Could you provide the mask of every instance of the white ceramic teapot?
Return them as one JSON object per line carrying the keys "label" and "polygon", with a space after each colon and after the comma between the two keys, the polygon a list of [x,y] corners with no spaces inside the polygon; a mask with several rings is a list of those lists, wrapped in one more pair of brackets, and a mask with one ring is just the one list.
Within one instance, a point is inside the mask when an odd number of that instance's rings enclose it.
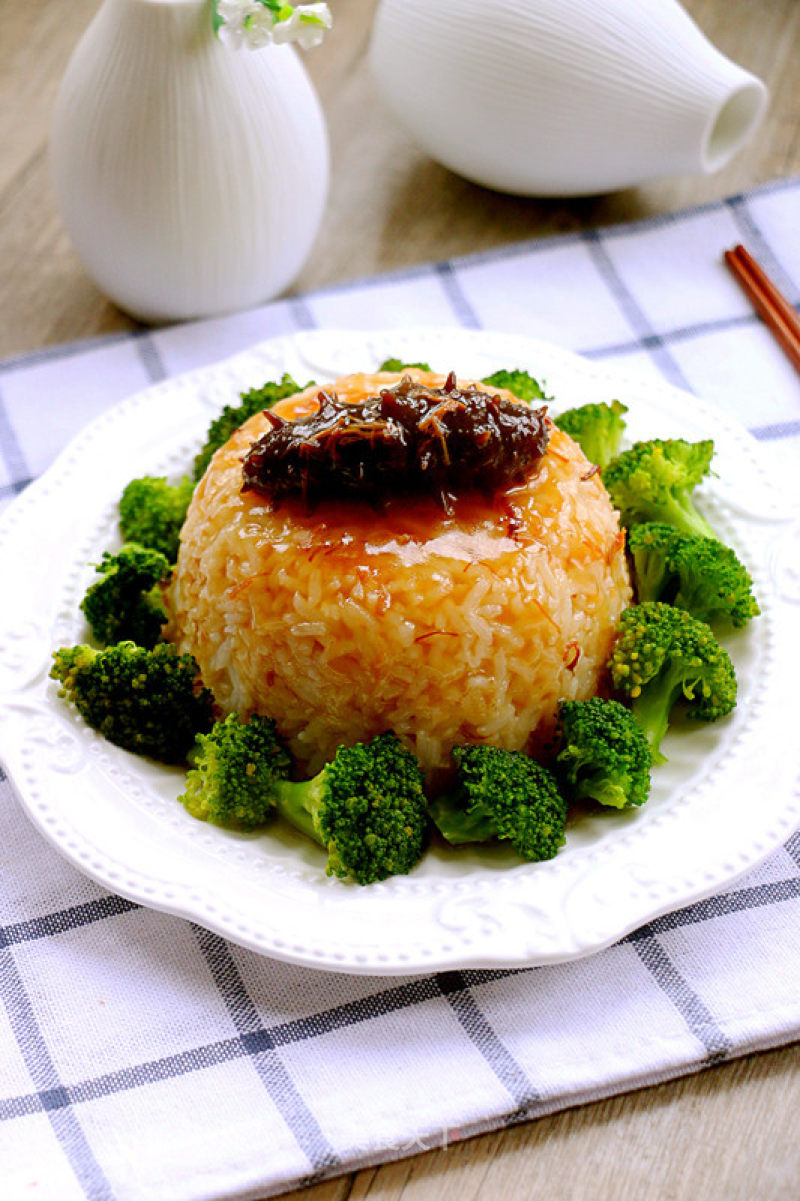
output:
{"label": "white ceramic teapot", "polygon": [[235,310],[267,300],[285,288],[303,266],[318,230],[327,194],[329,162],[326,127],[317,97],[294,48],[280,44],[238,52],[220,43],[213,33],[211,6],[204,0],[105,0],[70,60],[57,100],[50,143],[54,188],[60,212],[84,265],[99,287],[125,310],[147,322],[188,318]]}
{"label": "white ceramic teapot", "polygon": [[727,163],[757,126],[767,104],[767,92],[762,82],[719,53],[675,0],[492,0],[382,0],[374,25],[370,56],[375,83],[392,113],[432,157],[470,180],[499,190],[526,195],[581,195],[615,190],[661,176],[714,171]]}

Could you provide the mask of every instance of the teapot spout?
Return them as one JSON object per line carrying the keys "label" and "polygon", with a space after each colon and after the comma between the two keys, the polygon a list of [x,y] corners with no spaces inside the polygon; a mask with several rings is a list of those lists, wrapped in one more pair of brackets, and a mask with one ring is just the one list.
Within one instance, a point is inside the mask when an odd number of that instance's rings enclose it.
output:
{"label": "teapot spout", "polygon": [[675,0],[498,0],[487,21],[485,0],[382,0],[373,31],[371,65],[378,90],[397,119],[434,159],[478,184],[521,195],[585,195],[628,187],[662,176],[713,172],[724,166],[752,135],[767,107],[767,89],[761,81],[718,51]]}
{"label": "teapot spout", "polygon": [[750,138],[762,120],[768,104],[768,91],[761,80],[731,63],[737,78],[732,79],[727,89],[721,89],[716,105],[712,104],[706,128],[701,141],[700,154],[700,168],[704,174],[711,174],[726,166]]}

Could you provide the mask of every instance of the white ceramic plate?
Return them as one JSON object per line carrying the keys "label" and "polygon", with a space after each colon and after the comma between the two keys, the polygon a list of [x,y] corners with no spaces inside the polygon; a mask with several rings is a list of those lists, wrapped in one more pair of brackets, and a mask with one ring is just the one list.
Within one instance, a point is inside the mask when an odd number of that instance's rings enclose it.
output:
{"label": "white ceramic plate", "polygon": [[[552,346],[512,336],[449,330],[311,333],[270,341],[223,364],[156,385],[124,402],[87,428],[42,478],[25,492],[0,521],[0,556],[11,571],[0,597],[0,749],[27,813],[45,836],[80,870],[131,900],[196,921],[257,952],[315,967],[361,973],[406,974],[457,966],[522,966],[567,960],[595,952],[654,916],[691,902],[729,883],[777,847],[800,822],[795,746],[796,682],[800,675],[800,642],[796,635],[800,527],[759,461],[759,448],[746,432],[694,397],[584,360]],[[96,736],[58,697],[48,674],[51,650],[84,639],[86,632],[78,606],[101,552],[117,543],[116,502],[128,479],[140,475],[186,472],[215,412],[240,391],[289,370],[300,382],[372,368],[389,355],[430,361],[436,369],[481,377],[500,367],[524,367],[544,381],[557,409],[617,396],[629,406],[629,437],[714,437],[717,474],[701,491],[701,504],[722,537],[735,546],[752,571],[763,613],[747,630],[726,640],[740,679],[740,702],[730,720],[672,731],[664,745],[670,762],[656,772],[651,800],[634,813],[597,812],[570,825],[567,845],[552,862],[523,866],[503,849],[432,850],[414,872],[364,889],[325,877],[323,851],[288,831],[241,836],[197,822],[177,802],[183,773],[138,759]]]}

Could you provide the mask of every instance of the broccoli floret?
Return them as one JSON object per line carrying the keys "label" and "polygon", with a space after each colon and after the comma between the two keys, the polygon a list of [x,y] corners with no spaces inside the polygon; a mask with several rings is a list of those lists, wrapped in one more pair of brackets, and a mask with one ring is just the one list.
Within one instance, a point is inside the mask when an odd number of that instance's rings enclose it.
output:
{"label": "broccoli floret", "polygon": [[729,624],[737,628],[744,627],[760,610],[752,590],[752,579],[732,549],[713,538],[682,533],[673,526],[655,522],[632,526],[628,532],[628,547],[633,560],[638,600],[643,601],[662,601],[687,610],[701,620],[711,624]]}
{"label": "broccoli floret", "polygon": [[552,773],[522,752],[481,745],[453,746],[451,753],[458,770],[454,790],[432,801],[431,814],[435,824],[445,839],[452,844],[508,840],[521,858],[535,862],[552,858],[564,843],[567,806]]}
{"label": "broccoli floret", "polygon": [[276,780],[288,777],[291,767],[290,757],[279,740],[274,722],[265,716],[253,715],[246,723],[233,714],[215,723],[209,734],[200,734],[188,755],[192,770],[187,773],[186,789],[179,799],[194,817],[224,826],[242,829],[252,829],[265,824],[275,815],[274,786]]}
{"label": "broccoli floret", "polygon": [[172,569],[168,560],[161,552],[128,542],[115,554],[106,551],[96,569],[101,578],[90,586],[80,606],[86,617],[94,637],[104,645],[129,640],[145,647],[152,647],[160,639],[162,626],[168,617],[160,585],[169,578]]}
{"label": "broccoli floret", "polygon": [[194,460],[193,474],[195,482],[199,481],[205,472],[215,452],[226,443],[234,432],[248,419],[256,414],[272,407],[279,401],[295,394],[312,385],[313,381],[301,386],[286,372],[280,382],[267,382],[263,386],[240,393],[240,404],[233,406],[225,406],[220,414],[211,424],[208,430],[205,444]]}
{"label": "broccoli floret", "polygon": [[507,370],[500,369],[481,381],[489,386],[506,389],[519,399],[525,401],[546,400],[547,398],[538,381],[527,372],[521,369]]}
{"label": "broccoli floret", "polygon": [[177,560],[179,536],[194,489],[194,483],[185,477],[176,485],[169,484],[164,477],[143,476],[130,482],[124,490],[119,503],[120,529],[125,542],[134,542],[162,553],[171,564]]}
{"label": "broccoli floret", "polygon": [[592,799],[603,805],[621,809],[643,804],[649,795],[650,787],[651,753],[643,732],[630,711],[617,701],[596,697],[581,701],[562,700],[559,705],[559,718],[562,744],[556,760],[558,773],[571,799]]}
{"label": "broccoli floret", "polygon": [[327,874],[343,878],[350,877],[363,886],[396,874],[407,874],[421,858],[427,839],[428,822],[422,775],[416,759],[390,731],[365,744],[339,748],[334,758],[313,778],[304,782],[276,781],[274,793],[277,810],[289,823],[324,847],[328,852]]}
{"label": "broccoli floret", "polygon": [[368,744],[340,747],[332,761],[310,780],[295,783],[288,779],[292,761],[280,742],[272,719],[254,716],[245,723],[234,715],[216,723],[210,733],[198,737],[188,759],[192,765],[181,801],[195,817],[236,828],[251,829],[267,823],[277,812],[293,826],[328,850],[327,874],[368,884],[396,874],[407,874],[422,856],[426,841],[428,822],[422,775],[416,759],[391,732],[381,735]]}
{"label": "broccoli floret", "polygon": [[589,403],[565,411],[554,419],[554,424],[577,442],[590,462],[604,468],[619,454],[626,425],[624,415],[629,409],[616,399],[609,403]]}
{"label": "broccoli floret", "polygon": [[686,611],[661,602],[646,602],[624,610],[620,620],[615,644],[608,664],[614,689],[631,701],[632,712],[644,731],[655,762],[665,762],[659,748],[668,728],[672,707],[680,700],[688,701],[687,716],[699,720],[714,721],[730,713],[736,704],[737,686],[734,668],[729,656],[716,639],[710,627]]}
{"label": "broccoli floret", "polygon": [[377,369],[378,372],[387,372],[398,373],[408,368],[415,368],[427,372],[431,372],[432,368],[428,363],[422,362],[417,362],[411,363],[405,362],[398,358],[389,357]]}
{"label": "broccoli floret", "polygon": [[207,732],[213,724],[212,699],[210,692],[198,685],[198,666],[191,655],[179,655],[171,644],[160,643],[150,650],[125,641],[103,650],[97,650],[86,645],[62,648],[55,652],[50,676],[62,683],[58,694],[73,703],[85,721],[116,745],[167,763],[183,763],[199,732]]}
{"label": "broccoli floret", "polygon": [[714,537],[714,531],[697,509],[692,498],[693,490],[709,471],[715,445],[709,440],[691,443],[682,439],[654,440],[638,442],[609,463],[603,472],[603,481],[616,508],[620,510],[622,523],[627,526],[642,522],[662,522],[673,525],[684,532]]}

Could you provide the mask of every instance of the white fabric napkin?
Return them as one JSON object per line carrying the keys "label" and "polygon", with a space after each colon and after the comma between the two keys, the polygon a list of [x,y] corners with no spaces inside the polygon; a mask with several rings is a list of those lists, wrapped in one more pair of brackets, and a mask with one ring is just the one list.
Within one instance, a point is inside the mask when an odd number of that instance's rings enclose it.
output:
{"label": "white fabric napkin", "polygon": [[[5,1201],[37,1196],[68,1201],[185,1201],[257,1197],[692,1071],[723,1059],[794,1040],[800,1031],[800,834],[728,891],[652,922],[603,953],[567,965],[519,971],[450,971],[417,978],[347,977],[290,966],[253,955],[188,922],[150,911],[102,890],[62,860],[29,824],[0,768],[0,1192]],[[515,331],[550,340],[699,393],[752,429],[774,469],[799,496],[800,401],[799,379],[721,262],[722,250],[743,240],[793,303],[800,297],[800,178],[697,209],[626,226],[542,240],[342,286],[221,319],[48,349],[0,364],[0,504],[8,504],[91,417],[155,380],[214,361],[270,336],[316,326],[365,329],[425,324]],[[2,587],[13,587],[14,563],[2,562]]]}

